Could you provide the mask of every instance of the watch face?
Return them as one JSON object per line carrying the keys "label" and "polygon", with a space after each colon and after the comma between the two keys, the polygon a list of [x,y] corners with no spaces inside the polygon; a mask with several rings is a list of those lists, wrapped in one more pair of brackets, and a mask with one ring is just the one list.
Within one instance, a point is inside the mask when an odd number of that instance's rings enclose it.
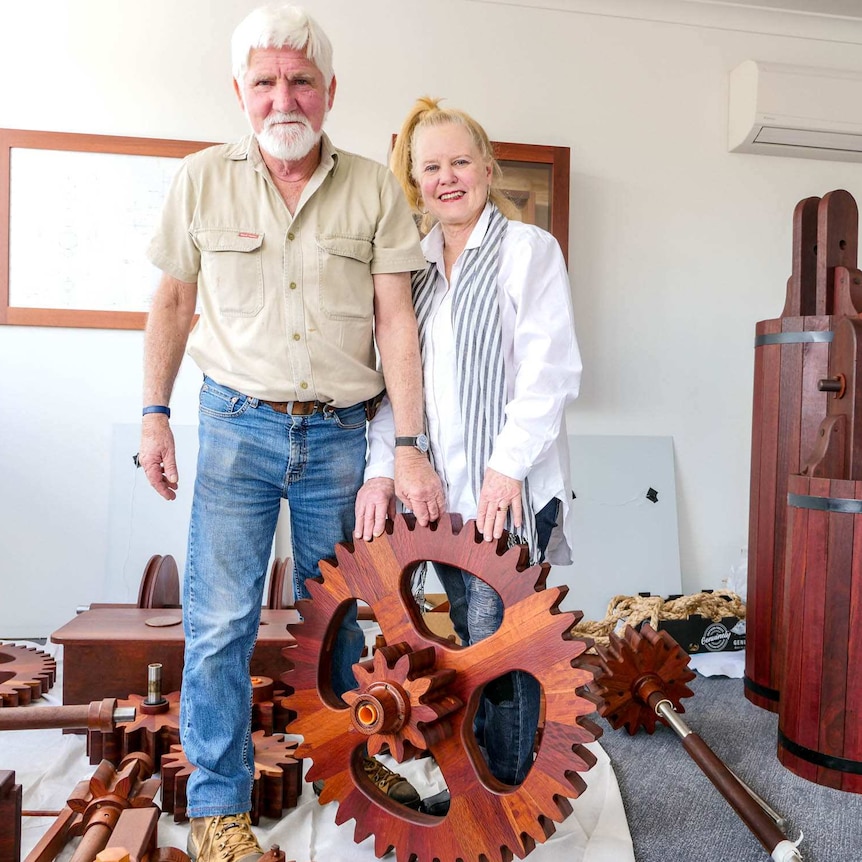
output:
{"label": "watch face", "polygon": [[429,449],[429,441],[427,435],[421,434],[416,437],[416,448],[422,452],[427,453]]}

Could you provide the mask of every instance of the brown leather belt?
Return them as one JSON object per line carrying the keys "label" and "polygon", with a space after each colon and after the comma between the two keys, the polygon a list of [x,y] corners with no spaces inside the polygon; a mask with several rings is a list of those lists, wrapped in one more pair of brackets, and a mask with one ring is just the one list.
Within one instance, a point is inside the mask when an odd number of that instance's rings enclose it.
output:
{"label": "brown leather belt", "polygon": [[[303,416],[308,416],[317,412],[322,413],[336,410],[330,406],[318,401],[297,401],[277,402],[259,399],[257,403],[266,405],[275,411],[284,414]],[[385,389],[375,397],[364,402],[367,421],[371,421],[376,414],[385,393]]]}
{"label": "brown leather belt", "polygon": [[316,412],[321,412],[328,406],[318,401],[294,401],[278,402],[259,399],[259,403],[266,405],[275,411],[284,414],[303,416],[311,415]]}

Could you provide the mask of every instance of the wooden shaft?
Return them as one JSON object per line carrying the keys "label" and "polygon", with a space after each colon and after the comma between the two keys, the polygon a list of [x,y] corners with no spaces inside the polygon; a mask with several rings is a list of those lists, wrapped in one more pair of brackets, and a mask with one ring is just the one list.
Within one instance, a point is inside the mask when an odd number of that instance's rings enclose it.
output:
{"label": "wooden shaft", "polygon": [[114,805],[106,805],[105,807],[97,809],[86,824],[84,833],[74,853],[69,862],[93,862],[99,852],[107,846],[122,810]]}
{"label": "wooden shaft", "polygon": [[785,835],[748,789],[710,748],[704,740],[679,717],[670,701],[665,698],[662,692],[654,692],[649,697],[649,706],[669,723],[672,728],[680,737],[683,747],[764,847],[770,855],[781,844],[787,840]]}
{"label": "wooden shaft", "polygon": [[698,734],[692,733],[682,739],[682,745],[695,762],[736,812],[770,855],[786,837],[774,822],[750,795],[727,767],[708,746]]}
{"label": "wooden shaft", "polygon": [[87,729],[108,732],[115,729],[117,716],[116,699],[109,698],[102,701],[95,701],[87,705],[68,705],[27,709],[16,708],[0,710],[0,730],[44,729],[48,728]]}

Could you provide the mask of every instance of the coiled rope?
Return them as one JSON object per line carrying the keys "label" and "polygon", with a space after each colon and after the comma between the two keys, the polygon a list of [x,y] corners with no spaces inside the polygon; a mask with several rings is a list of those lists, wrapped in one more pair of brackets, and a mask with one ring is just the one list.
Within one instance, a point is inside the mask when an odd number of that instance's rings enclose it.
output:
{"label": "coiled rope", "polygon": [[739,595],[732,591],[717,590],[708,592],[704,591],[671,599],[664,599],[660,596],[630,596],[618,595],[610,600],[605,619],[596,621],[583,620],[571,629],[571,634],[577,637],[588,637],[600,644],[607,644],[612,632],[620,633],[627,624],[635,628],[645,621],[658,631],[660,620],[672,620],[686,619],[692,615],[699,615],[717,623],[730,615],[744,620],[746,611],[745,604]]}

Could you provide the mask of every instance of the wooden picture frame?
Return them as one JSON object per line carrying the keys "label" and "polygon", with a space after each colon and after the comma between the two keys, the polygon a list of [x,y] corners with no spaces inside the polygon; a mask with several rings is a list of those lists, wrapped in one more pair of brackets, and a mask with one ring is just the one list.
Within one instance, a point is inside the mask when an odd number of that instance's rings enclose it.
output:
{"label": "wooden picture frame", "polygon": [[504,191],[518,208],[524,221],[544,228],[557,239],[565,259],[568,265],[570,170],[570,148],[566,147],[502,142],[492,142],[497,160],[502,170]]}
{"label": "wooden picture frame", "polygon": [[[211,145],[206,142],[4,129],[0,129],[0,324],[91,328],[144,329],[147,311],[125,306],[111,294],[111,302],[80,307],[82,297],[74,291],[90,289],[85,277],[76,283],[72,274],[67,275],[65,293],[47,279],[37,288],[28,287],[19,291],[12,274],[42,266],[62,247],[64,230],[56,230],[46,238],[39,233],[41,217],[66,219],[66,238],[72,247],[84,232],[94,248],[106,250],[102,260],[94,260],[91,265],[104,264],[104,278],[120,278],[107,252],[116,250],[117,243],[105,240],[116,236],[118,225],[141,260],[155,224],[154,212],[160,210],[169,176],[184,156]],[[146,218],[138,218],[142,209],[134,210],[132,197],[158,177],[159,188],[147,188]],[[74,165],[86,165],[90,182],[87,188],[75,188]],[[27,185],[28,177],[38,177],[31,190]],[[63,262],[59,257],[50,264],[61,268]],[[103,204],[109,194],[116,206]],[[131,214],[130,224],[124,224],[123,217]],[[41,302],[32,302],[38,292]]]}

